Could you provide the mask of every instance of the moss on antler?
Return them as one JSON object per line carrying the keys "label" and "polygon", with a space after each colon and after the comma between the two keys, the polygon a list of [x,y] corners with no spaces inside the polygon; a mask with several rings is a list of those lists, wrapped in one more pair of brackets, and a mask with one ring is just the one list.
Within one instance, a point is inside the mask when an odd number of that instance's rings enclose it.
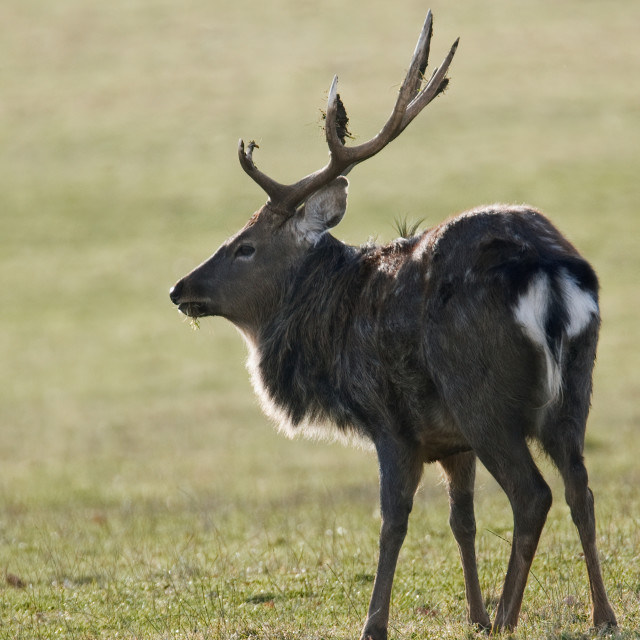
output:
{"label": "moss on antler", "polygon": [[[346,138],[353,139],[355,137],[348,129],[349,119],[345,108],[339,94],[337,94],[336,132],[343,146],[346,142]],[[322,120],[326,122],[326,111],[321,110],[322,116]]]}

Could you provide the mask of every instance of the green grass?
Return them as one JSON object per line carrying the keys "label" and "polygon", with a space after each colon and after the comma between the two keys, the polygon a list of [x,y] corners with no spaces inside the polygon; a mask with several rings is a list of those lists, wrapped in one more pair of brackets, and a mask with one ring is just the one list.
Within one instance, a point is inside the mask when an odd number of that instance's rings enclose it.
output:
{"label": "green grass", "polygon": [[[197,333],[181,320],[168,300],[168,287],[244,223],[265,198],[239,168],[234,151],[239,137],[259,140],[258,165],[282,181],[296,179],[326,161],[319,115],[334,72],[355,133],[364,140],[385,121],[427,8],[414,0],[402,3],[210,2],[15,0],[0,7],[0,363],[0,638],[356,638],[365,614],[375,563],[378,530],[376,462],[370,453],[329,444],[285,440],[261,417],[244,370],[242,340],[222,320],[205,320]],[[436,23],[432,57],[436,64],[456,36],[462,36],[449,89],[384,153],[352,172],[349,212],[335,234],[351,243],[393,238],[395,219],[437,221],[464,208],[495,201],[528,202],[545,210],[593,263],[601,276],[603,324],[586,455],[597,505],[599,538],[605,577],[624,638],[640,638],[640,412],[639,408],[640,134],[636,78],[640,77],[639,5],[626,0],[519,3],[433,1]],[[394,587],[391,638],[473,638],[465,623],[462,578],[437,469],[428,468],[418,497]],[[557,476],[541,461],[556,497],[527,588],[517,638],[589,638],[588,581]],[[485,472],[478,479],[478,545],[481,583],[490,609],[495,608],[508,558],[512,518],[505,498]]]}

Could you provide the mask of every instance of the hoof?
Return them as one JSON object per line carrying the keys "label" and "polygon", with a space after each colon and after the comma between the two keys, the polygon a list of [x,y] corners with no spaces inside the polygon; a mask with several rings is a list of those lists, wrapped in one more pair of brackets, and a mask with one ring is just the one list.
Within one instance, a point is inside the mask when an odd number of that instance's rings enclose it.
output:
{"label": "hoof", "polygon": [[486,621],[478,622],[473,622],[471,623],[474,629],[477,633],[482,633],[488,636],[491,631],[491,624],[490,619]]}
{"label": "hoof", "polygon": [[594,622],[594,628],[598,636],[608,635],[608,634],[618,632],[618,626],[615,617],[613,619],[599,622],[598,623]]}
{"label": "hoof", "polygon": [[609,605],[600,615],[593,615],[593,624],[599,633],[610,631],[617,629],[617,621],[614,612]]}
{"label": "hoof", "polygon": [[360,640],[387,640],[387,630],[380,628],[368,628],[363,631]]}

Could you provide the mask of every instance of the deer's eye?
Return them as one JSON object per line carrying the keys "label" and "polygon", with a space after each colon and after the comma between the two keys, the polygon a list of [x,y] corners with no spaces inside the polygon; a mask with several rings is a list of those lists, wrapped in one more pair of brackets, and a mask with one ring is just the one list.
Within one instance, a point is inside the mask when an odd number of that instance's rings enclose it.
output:
{"label": "deer's eye", "polygon": [[255,249],[253,246],[246,244],[242,244],[237,248],[235,253],[235,257],[243,257],[245,258],[249,257],[255,253]]}

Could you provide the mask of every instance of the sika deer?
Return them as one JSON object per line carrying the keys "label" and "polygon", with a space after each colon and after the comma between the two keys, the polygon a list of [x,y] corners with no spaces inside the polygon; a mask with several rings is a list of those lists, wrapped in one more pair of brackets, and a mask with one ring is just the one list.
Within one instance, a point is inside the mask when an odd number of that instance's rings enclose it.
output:
{"label": "sika deer", "polygon": [[374,444],[379,460],[382,523],[378,569],[362,638],[386,639],[393,574],[424,463],[439,461],[448,479],[451,529],[459,546],[466,587],[468,619],[478,627],[492,627],[482,599],[476,565],[473,497],[476,456],[493,475],[509,497],[514,517],[513,547],[492,629],[498,631],[516,627],[529,568],[553,497],[530,454],[527,440],[537,440],[559,468],[566,487],[565,495],[583,546],[590,583],[594,625],[617,625],[606,595],[596,549],[594,507],[582,455],[599,327],[598,282],[592,267],[542,214],[528,207],[499,205],[475,209],[454,217],[414,237],[399,239],[388,245],[347,246],[327,233],[345,214],[349,170],[387,146],[443,88],[458,41],[422,88],[432,30],[429,12],[391,116],[377,136],[357,146],[345,147],[346,118],[334,79],[329,94],[325,130],[330,154],[327,166],[291,185],[281,185],[257,169],[252,157],[256,144],[238,144],[241,167],[268,193],[268,202],[208,260],[178,282],[171,290],[171,299],[188,317],[223,316],[238,326],[248,345],[250,374],[265,411],[289,434],[322,430],[361,436]]}

